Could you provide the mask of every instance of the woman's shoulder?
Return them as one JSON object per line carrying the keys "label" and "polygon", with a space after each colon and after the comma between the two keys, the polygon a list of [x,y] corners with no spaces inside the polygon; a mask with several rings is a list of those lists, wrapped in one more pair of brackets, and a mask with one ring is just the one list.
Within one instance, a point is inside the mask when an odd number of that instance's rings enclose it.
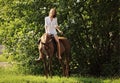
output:
{"label": "woman's shoulder", "polygon": [[46,15],[45,20],[48,20],[50,18],[47,16]]}
{"label": "woman's shoulder", "polygon": [[56,20],[57,20],[57,17],[53,18]]}
{"label": "woman's shoulder", "polygon": [[49,19],[49,16],[46,16],[45,19]]}
{"label": "woman's shoulder", "polygon": [[[50,19],[48,15],[47,17],[46,15],[45,20],[49,20]],[[56,20],[57,20],[57,17],[53,18]]]}

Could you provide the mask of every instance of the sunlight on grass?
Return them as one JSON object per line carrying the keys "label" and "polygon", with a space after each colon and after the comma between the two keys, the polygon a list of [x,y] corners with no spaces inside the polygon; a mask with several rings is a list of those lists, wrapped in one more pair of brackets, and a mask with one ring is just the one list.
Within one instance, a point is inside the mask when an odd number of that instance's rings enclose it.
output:
{"label": "sunlight on grass", "polygon": [[57,76],[52,77],[54,78],[49,78],[47,79],[46,77],[38,76],[26,75],[28,76],[20,75],[16,76],[16,75],[11,76],[7,75],[9,76],[3,76],[2,80],[0,77],[0,82],[2,82],[9,83],[7,82],[12,83],[102,83],[98,81],[99,82],[92,80],[76,80],[76,77],[72,77],[68,78],[62,77],[61,78]]}
{"label": "sunlight on grass", "polygon": [[120,78],[116,79],[107,79],[102,82],[106,83],[120,83]]}
{"label": "sunlight on grass", "polygon": [[53,76],[53,78],[51,78],[49,77],[48,79],[44,76],[27,75],[19,74],[21,73],[17,72],[12,68],[0,68],[0,83],[120,83],[120,78],[118,79],[103,79],[99,78],[87,77],[71,77],[67,78],[65,77]]}

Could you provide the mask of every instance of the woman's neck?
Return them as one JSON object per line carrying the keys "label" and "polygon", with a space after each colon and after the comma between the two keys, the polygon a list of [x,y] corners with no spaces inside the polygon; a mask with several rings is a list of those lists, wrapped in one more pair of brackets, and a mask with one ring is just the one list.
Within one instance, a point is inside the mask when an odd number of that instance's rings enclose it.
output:
{"label": "woman's neck", "polygon": [[53,18],[53,16],[48,16],[51,18]]}
{"label": "woman's neck", "polygon": [[49,16],[51,21],[53,20],[53,17],[51,16]]}

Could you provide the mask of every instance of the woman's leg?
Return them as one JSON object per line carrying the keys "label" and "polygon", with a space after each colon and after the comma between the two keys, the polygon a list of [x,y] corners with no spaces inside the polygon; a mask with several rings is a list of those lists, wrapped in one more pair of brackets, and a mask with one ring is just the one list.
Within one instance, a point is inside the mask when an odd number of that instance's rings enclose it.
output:
{"label": "woman's leg", "polygon": [[39,58],[37,59],[34,60],[36,61],[40,61],[43,57],[42,52],[41,54],[42,48],[42,44],[40,43],[39,47],[38,45],[39,53]]}
{"label": "woman's leg", "polygon": [[60,47],[60,43],[57,35],[54,35],[54,37],[57,43],[58,55],[59,59],[61,59]]}

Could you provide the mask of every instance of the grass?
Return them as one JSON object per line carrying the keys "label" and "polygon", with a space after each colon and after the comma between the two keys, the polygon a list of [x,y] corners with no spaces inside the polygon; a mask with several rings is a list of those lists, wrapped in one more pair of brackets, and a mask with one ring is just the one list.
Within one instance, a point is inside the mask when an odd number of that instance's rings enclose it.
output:
{"label": "grass", "polygon": [[[75,76],[67,78],[63,77],[55,76],[52,77],[54,78],[48,78],[48,79],[44,76],[29,75],[25,75],[21,74],[18,72],[17,73],[14,67],[9,68],[11,67],[9,66],[7,67],[0,67],[0,83],[120,83],[120,78],[116,79],[118,78],[114,79],[116,78],[101,78],[85,77],[79,77]],[[5,58],[6,57],[0,55],[0,62],[4,62],[9,61],[9,60]]]}
{"label": "grass", "polygon": [[86,77],[74,77],[64,78],[66,77],[53,76],[53,78],[48,78],[48,79],[44,76],[27,75],[20,74],[15,72],[15,70],[11,68],[0,68],[0,83],[120,83],[120,78],[118,79],[106,79],[100,78]]}
{"label": "grass", "polygon": [[0,62],[7,62],[9,60],[6,58],[2,55],[0,55]]}

